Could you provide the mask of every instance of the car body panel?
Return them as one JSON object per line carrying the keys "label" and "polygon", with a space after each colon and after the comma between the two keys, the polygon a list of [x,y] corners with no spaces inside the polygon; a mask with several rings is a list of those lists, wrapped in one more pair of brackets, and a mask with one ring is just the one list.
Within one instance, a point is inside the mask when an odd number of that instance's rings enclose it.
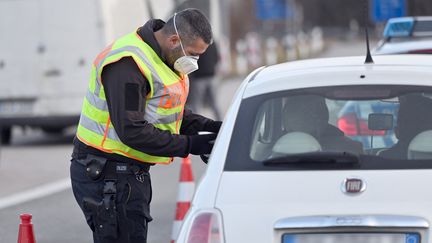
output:
{"label": "car body panel", "polygon": [[[287,172],[224,172],[221,180],[215,207],[222,211],[226,242],[281,242],[275,238],[276,232],[273,227],[277,221],[284,218],[303,216],[332,215],[396,215],[419,216],[430,219],[432,218],[432,195],[423,193],[432,182],[432,170],[417,171],[417,170],[396,171],[321,171],[297,172],[293,171]],[[363,193],[356,195],[347,195],[342,192],[341,187],[344,180],[350,177],[362,178],[367,184],[366,189]],[[245,230],[252,232],[260,232],[260,234],[247,234]],[[254,219],[254,215],[260,216]]]}
{"label": "car body panel", "polygon": [[198,204],[202,207],[211,207],[215,204],[208,198],[215,198],[220,177],[220,174],[223,170],[224,165],[223,161],[225,160],[228,150],[228,146],[224,146],[229,143],[229,142],[240,105],[245,88],[252,77],[257,73],[263,69],[263,67],[261,67],[252,72],[241,84],[237,91],[226,115],[213,149],[209,161],[215,161],[208,164],[207,170],[203,176],[207,180],[202,180],[198,187],[194,197],[193,204]]}

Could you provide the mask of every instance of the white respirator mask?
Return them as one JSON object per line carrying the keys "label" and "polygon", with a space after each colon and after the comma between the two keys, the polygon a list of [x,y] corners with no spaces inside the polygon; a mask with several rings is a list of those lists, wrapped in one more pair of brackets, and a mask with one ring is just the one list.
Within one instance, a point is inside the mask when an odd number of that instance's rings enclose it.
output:
{"label": "white respirator mask", "polygon": [[183,74],[187,75],[197,70],[198,70],[199,66],[198,65],[198,61],[199,57],[197,56],[187,56],[183,47],[180,36],[177,29],[175,21],[176,16],[177,12],[176,14],[175,12],[173,20],[174,26],[176,33],[179,37],[180,45],[184,55],[176,60],[174,63],[174,69]]}

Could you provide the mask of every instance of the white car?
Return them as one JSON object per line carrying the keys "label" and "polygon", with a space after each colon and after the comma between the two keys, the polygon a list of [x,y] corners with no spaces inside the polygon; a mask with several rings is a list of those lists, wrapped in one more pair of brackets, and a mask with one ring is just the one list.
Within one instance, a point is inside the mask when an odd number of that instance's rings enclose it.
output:
{"label": "white car", "polygon": [[[328,243],[332,242],[345,243],[422,243],[431,242],[430,225],[432,221],[432,194],[429,194],[432,182],[432,56],[418,55],[394,55],[390,56],[375,56],[375,64],[364,64],[364,57],[350,57],[299,61],[260,68],[249,75],[238,90],[227,114],[211,155],[207,170],[200,183],[177,239],[176,243],[270,243]],[[361,142],[351,140],[337,128],[338,112],[346,102],[378,102],[400,103],[398,118],[394,119],[394,110],[377,113],[371,112],[365,122],[370,135],[379,135],[388,130],[397,130],[398,142],[388,147],[383,143],[372,143],[364,149]]]}
{"label": "white car", "polygon": [[419,16],[415,17],[402,17],[389,19],[384,30],[383,36],[384,38],[378,44],[373,52],[375,55],[390,54],[432,54],[432,16]]}

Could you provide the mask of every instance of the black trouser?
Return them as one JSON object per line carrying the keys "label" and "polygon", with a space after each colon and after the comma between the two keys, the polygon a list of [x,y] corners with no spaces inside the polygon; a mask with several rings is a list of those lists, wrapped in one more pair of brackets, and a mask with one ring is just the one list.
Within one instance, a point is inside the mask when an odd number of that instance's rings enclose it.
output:
{"label": "black trouser", "polygon": [[[151,180],[148,172],[140,172],[141,177],[138,179],[134,173],[117,173],[117,179],[116,186],[117,192],[115,196],[115,208],[116,214],[114,227],[111,231],[115,236],[105,234],[96,227],[100,227],[101,217],[95,211],[90,209],[84,204],[84,200],[89,198],[95,202],[102,202],[104,196],[103,191],[105,183],[104,176],[105,170],[101,177],[95,180],[90,179],[86,174],[86,166],[80,163],[76,159],[72,159],[70,170],[73,193],[80,207],[83,211],[88,224],[93,232],[94,243],[145,243],[147,236],[147,223],[151,221],[150,210],[150,204],[152,196]],[[108,163],[117,163],[109,161]]]}

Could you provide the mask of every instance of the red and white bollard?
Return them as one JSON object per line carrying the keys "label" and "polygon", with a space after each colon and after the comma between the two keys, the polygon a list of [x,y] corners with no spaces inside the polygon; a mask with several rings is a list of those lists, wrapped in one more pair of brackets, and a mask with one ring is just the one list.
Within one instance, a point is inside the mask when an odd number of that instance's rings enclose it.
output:
{"label": "red and white bollard", "polygon": [[181,164],[179,188],[177,200],[177,205],[175,219],[173,224],[172,239],[171,243],[174,243],[177,238],[185,216],[191,206],[191,202],[195,191],[195,185],[192,170],[190,157],[188,157],[183,159]]}
{"label": "red and white bollard", "polygon": [[33,226],[31,222],[32,215],[30,214],[20,214],[21,222],[19,226],[18,241],[16,242],[21,243],[35,243],[35,239],[33,230]]}

